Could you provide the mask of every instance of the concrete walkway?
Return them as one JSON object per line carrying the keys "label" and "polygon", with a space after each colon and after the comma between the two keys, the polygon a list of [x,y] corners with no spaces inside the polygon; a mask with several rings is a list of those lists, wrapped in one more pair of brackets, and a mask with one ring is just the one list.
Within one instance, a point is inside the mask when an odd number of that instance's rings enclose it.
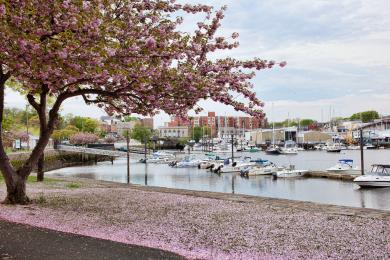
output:
{"label": "concrete walkway", "polygon": [[176,254],[161,250],[138,246],[133,246],[89,237],[70,234],[44,229],[4,221],[0,220],[0,260],[15,259],[54,259],[58,260],[63,259],[158,259],[182,259],[184,258]]}

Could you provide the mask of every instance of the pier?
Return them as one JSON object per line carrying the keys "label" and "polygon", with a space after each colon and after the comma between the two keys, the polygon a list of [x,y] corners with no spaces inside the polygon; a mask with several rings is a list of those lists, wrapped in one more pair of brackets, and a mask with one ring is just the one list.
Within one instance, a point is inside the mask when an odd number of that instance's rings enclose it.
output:
{"label": "pier", "polygon": [[305,177],[318,178],[339,179],[338,180],[352,181],[357,177],[361,175],[354,175],[342,173],[335,173],[324,171],[310,171],[305,174]]}

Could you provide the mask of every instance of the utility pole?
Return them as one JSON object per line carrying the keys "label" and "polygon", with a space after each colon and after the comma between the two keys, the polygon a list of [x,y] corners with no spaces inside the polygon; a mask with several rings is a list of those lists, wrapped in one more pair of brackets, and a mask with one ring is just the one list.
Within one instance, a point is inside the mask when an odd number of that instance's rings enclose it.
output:
{"label": "utility pole", "polygon": [[364,145],[363,134],[363,128],[361,128],[360,131],[360,145],[361,161],[361,173],[362,175],[366,174],[364,172],[364,153],[363,149]]}
{"label": "utility pole", "polygon": [[27,150],[30,150],[29,141],[29,120],[28,107],[28,103],[26,106],[26,124],[27,140]]}
{"label": "utility pole", "polygon": [[234,134],[232,134],[231,137],[231,149],[232,159],[232,163],[234,163]]}
{"label": "utility pole", "polygon": [[148,139],[147,141],[147,137],[145,134],[144,141],[144,156],[145,162],[146,164],[147,154],[147,145]]}
{"label": "utility pole", "polygon": [[130,143],[129,131],[127,130],[126,134],[127,150],[127,184],[130,184],[130,147],[129,143]]}

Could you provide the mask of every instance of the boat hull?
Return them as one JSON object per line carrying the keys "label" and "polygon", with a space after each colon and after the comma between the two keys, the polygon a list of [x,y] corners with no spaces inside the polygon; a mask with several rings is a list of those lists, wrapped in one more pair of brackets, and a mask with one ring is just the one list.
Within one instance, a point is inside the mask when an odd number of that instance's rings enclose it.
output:
{"label": "boat hull", "polygon": [[354,179],[354,183],[360,186],[361,187],[390,187],[390,176],[383,176],[367,175],[363,175],[365,176],[360,176]]}
{"label": "boat hull", "polygon": [[340,153],[341,151],[341,149],[328,149],[327,152],[332,153]]}
{"label": "boat hull", "polygon": [[309,171],[305,170],[285,170],[283,171],[279,171],[272,175],[274,175],[279,178],[293,178],[306,176],[304,175]]}
{"label": "boat hull", "polygon": [[265,153],[271,155],[277,155],[281,154],[279,150],[266,150]]}
{"label": "boat hull", "polygon": [[361,187],[390,187],[390,181],[355,181],[353,182]]}

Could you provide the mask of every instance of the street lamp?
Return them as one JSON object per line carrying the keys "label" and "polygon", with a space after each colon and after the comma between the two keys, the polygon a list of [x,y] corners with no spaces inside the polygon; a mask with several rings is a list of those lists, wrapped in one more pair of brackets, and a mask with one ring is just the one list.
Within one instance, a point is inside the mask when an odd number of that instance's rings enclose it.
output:
{"label": "street lamp", "polygon": [[29,105],[27,103],[26,105],[26,124],[27,140],[27,150],[30,150],[29,141],[29,120],[28,109]]}

